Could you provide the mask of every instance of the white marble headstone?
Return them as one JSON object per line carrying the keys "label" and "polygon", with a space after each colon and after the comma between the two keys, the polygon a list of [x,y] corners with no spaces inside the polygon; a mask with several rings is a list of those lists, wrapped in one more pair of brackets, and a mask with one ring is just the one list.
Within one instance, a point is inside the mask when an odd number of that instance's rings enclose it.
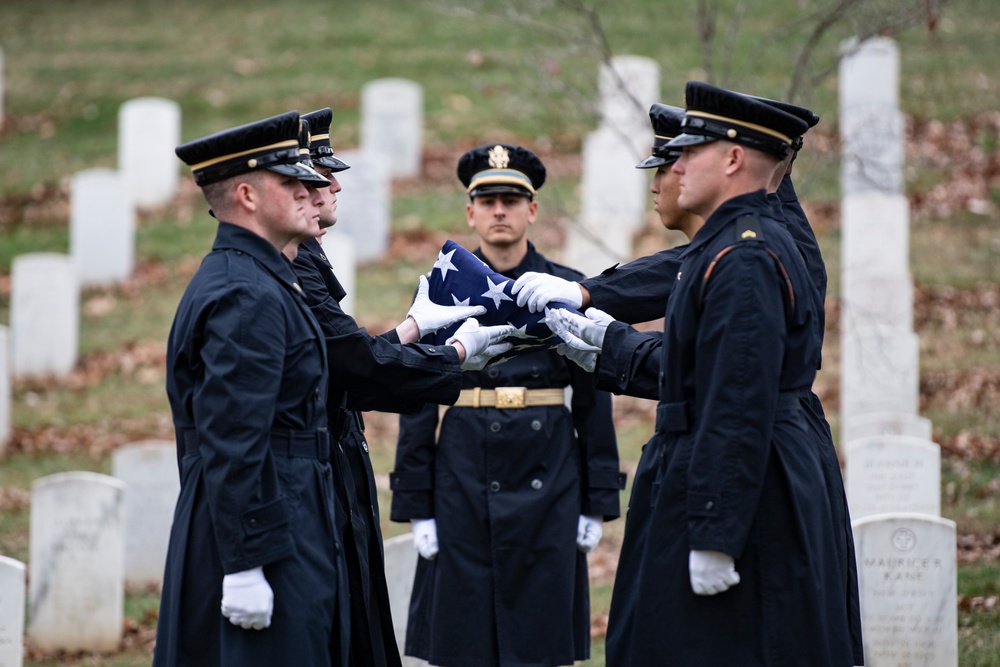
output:
{"label": "white marble headstone", "polygon": [[25,565],[19,561],[0,555],[0,667],[20,667],[23,663],[23,640],[25,597]]}
{"label": "white marble headstone", "polygon": [[127,185],[119,173],[108,169],[90,169],[76,173],[71,180],[70,253],[78,268],[81,286],[111,283],[125,280],[130,276],[134,265],[135,243],[135,213]]}
{"label": "white marble headstone", "polygon": [[[361,94],[361,148],[382,157],[387,165],[390,176],[412,177],[420,174],[422,151],[423,109],[423,92],[421,86],[415,82],[399,78],[386,78],[371,81],[363,86]],[[351,166],[356,166],[352,160],[346,160]]]}
{"label": "white marble headstone", "polygon": [[420,667],[429,663],[413,657],[404,656],[406,631],[409,613],[409,608],[418,556],[413,544],[413,537],[411,532],[388,539],[384,543],[385,565],[391,612],[396,640],[404,667]]}
{"label": "white marble headstone", "polygon": [[842,242],[842,274],[849,275],[856,273],[873,273],[909,276],[909,227],[910,223],[909,204],[905,195],[871,191],[847,195],[842,198],[841,226]]}
{"label": "white marble headstone", "polygon": [[919,340],[914,333],[889,327],[863,326],[841,333],[841,419],[848,423],[856,416],[868,413],[883,412],[899,412],[917,414],[919,407]]}
{"label": "white marble headstone", "polygon": [[[649,109],[652,104],[660,101],[660,68],[656,61],[647,57],[632,55],[619,55],[611,58],[609,63],[603,63],[600,67],[598,77],[599,107],[601,126],[617,130],[632,140],[633,155],[638,154],[632,165],[647,154],[652,144],[653,134],[649,118]],[[677,100],[675,104],[679,105],[681,101]]]}
{"label": "white marble headstone", "polygon": [[14,377],[49,374],[68,374],[76,363],[78,351],[79,309],[79,283],[76,266],[69,256],[56,253],[31,253],[17,256],[12,262],[11,332],[12,372]]}
{"label": "white marble headstone", "polygon": [[865,660],[866,667],[957,667],[957,619],[956,530],[954,521],[913,513],[873,515],[853,522],[859,585]]}
{"label": "white marble headstone", "polygon": [[852,519],[890,512],[914,512],[936,516],[940,516],[940,446],[930,441],[901,435],[884,435],[864,438],[846,443],[845,451],[846,464],[845,484]]}
{"label": "white marble headstone", "polygon": [[352,237],[338,231],[329,231],[322,238],[322,244],[323,250],[330,262],[336,277],[346,292],[346,296],[340,301],[341,309],[346,313],[355,316],[356,276],[355,243]]}
{"label": "white marble headstone", "polygon": [[32,486],[30,530],[29,638],[33,645],[45,651],[110,651],[118,648],[122,633],[124,594],[124,483],[109,476],[88,472],[67,472],[36,479]]}
{"label": "white marble headstone", "polygon": [[874,38],[859,44],[854,40],[846,41],[841,50],[843,55],[839,67],[839,125],[843,142],[842,171],[843,194],[850,195],[861,192],[876,191],[898,194],[903,194],[904,120],[898,109],[899,69],[899,52],[894,42],[887,38]]}
{"label": "white marble headstone", "polygon": [[634,168],[639,160],[623,134],[614,128],[606,127],[590,133],[584,139],[582,155],[583,163],[581,178],[581,217],[602,233],[614,234],[620,227],[630,244],[632,234],[643,225],[645,211],[653,200],[649,188],[649,170]]}
{"label": "white marble headstone", "polygon": [[909,332],[913,330],[913,316],[914,288],[909,272],[893,273],[859,272],[847,272],[842,275],[841,284],[841,332],[850,332],[863,327],[882,327]]}
{"label": "white marble headstone", "polygon": [[130,100],[120,106],[118,117],[118,170],[126,184],[126,188],[136,206],[146,209],[163,205],[169,202],[175,194],[179,179],[179,163],[174,152],[175,147],[180,144],[181,126],[181,110],[179,104],[171,100],[154,97],[143,97]]}
{"label": "white marble headstone", "polygon": [[125,445],[115,450],[112,457],[113,476],[125,483],[125,581],[127,585],[138,588],[150,588],[161,584],[174,511],[179,491],[176,443],[168,441],[144,441]]}
{"label": "white marble headstone", "polygon": [[896,435],[902,435],[927,440],[932,440],[932,422],[928,419],[911,413],[885,412],[857,415],[846,422],[842,420],[841,425],[841,442],[847,443],[857,439],[873,436]]}
{"label": "white marble headstone", "polygon": [[388,249],[391,223],[391,200],[390,177],[386,162],[378,155],[365,150],[337,152],[339,157],[353,167],[345,171],[337,172],[336,177],[343,189],[337,194],[338,204],[338,219],[336,230],[351,237],[354,243],[356,262],[363,263],[380,259]]}
{"label": "white marble headstone", "polygon": [[12,418],[11,377],[11,351],[7,326],[0,325],[0,457],[2,457],[10,438]]}

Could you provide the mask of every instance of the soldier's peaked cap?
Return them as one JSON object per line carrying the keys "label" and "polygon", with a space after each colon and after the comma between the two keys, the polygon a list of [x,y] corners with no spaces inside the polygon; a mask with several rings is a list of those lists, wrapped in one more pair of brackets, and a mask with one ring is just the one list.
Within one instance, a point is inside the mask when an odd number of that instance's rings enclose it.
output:
{"label": "soldier's peaked cap", "polygon": [[335,172],[346,170],[351,166],[336,157],[330,138],[330,130],[332,123],[332,110],[327,107],[303,115],[302,118],[309,122],[311,134],[310,153],[313,163],[330,169]]}
{"label": "soldier's peaked cap", "polygon": [[309,178],[313,176],[306,167],[299,163],[299,142],[300,120],[298,111],[291,111],[282,114],[226,130],[182,144],[175,149],[175,154],[191,168],[197,185],[203,186],[256,170],[263,169],[297,178]]}
{"label": "soldier's peaked cap", "polygon": [[654,140],[651,155],[637,164],[635,168],[652,168],[672,164],[682,155],[679,149],[670,149],[666,147],[667,143],[681,133],[681,124],[685,114],[684,109],[678,107],[655,103],[650,107],[649,115],[654,135]]}
{"label": "soldier's peaked cap", "polygon": [[719,140],[725,140],[759,150],[783,159],[792,147],[793,140],[806,132],[809,126],[806,121],[777,107],[746,95],[716,87],[703,82],[689,81],[686,87],[686,109],[681,134],[667,144],[671,148],[679,148]]}
{"label": "soldier's peaked cap", "polygon": [[546,170],[540,159],[531,151],[520,146],[505,144],[487,144],[468,151],[459,160],[457,168],[458,179],[464,184],[470,197],[487,194],[518,194],[532,198],[545,182]]}
{"label": "soldier's peaked cap", "polygon": [[313,163],[310,154],[310,123],[303,116],[300,120],[300,128],[298,136],[299,164],[306,168],[309,173],[309,176],[300,176],[299,179],[309,187],[328,187],[332,182],[325,178],[315,171]]}

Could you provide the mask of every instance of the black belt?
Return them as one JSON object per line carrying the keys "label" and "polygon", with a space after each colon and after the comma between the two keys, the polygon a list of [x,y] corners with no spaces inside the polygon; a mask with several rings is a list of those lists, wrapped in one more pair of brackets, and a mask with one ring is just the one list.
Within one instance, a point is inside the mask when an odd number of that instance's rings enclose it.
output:
{"label": "black belt", "polygon": [[[326,428],[302,431],[279,429],[272,430],[269,435],[269,440],[272,451],[278,456],[315,459],[326,462],[330,460],[330,437]],[[198,440],[196,429],[183,429],[180,439],[183,443],[185,452],[196,451]]]}
{"label": "black belt", "polygon": [[[660,433],[680,433],[687,432],[694,423],[694,407],[692,401],[681,401],[677,402],[662,403],[657,406],[655,432]],[[800,405],[800,391],[785,391],[778,394],[776,409],[787,409],[794,408]]]}

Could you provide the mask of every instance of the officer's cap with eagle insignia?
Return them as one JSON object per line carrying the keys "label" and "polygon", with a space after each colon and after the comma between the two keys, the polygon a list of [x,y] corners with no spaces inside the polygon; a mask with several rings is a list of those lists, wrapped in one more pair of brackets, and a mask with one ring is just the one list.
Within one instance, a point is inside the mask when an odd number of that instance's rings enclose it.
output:
{"label": "officer's cap with eagle insignia", "polygon": [[516,194],[532,198],[545,182],[546,170],[540,159],[531,151],[520,146],[505,144],[487,144],[468,151],[460,158],[457,168],[458,179],[465,185],[470,198],[487,194]]}

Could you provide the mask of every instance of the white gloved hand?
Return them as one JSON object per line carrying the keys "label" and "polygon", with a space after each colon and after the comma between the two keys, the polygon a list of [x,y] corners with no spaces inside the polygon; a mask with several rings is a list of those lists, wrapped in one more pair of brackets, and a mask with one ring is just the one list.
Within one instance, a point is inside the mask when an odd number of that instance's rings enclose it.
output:
{"label": "white gloved hand", "polygon": [[689,556],[689,570],[692,589],[695,594],[702,595],[712,595],[723,592],[740,583],[740,575],[736,572],[733,558],[727,554],[717,551],[703,551],[691,550]]}
{"label": "white gloved hand", "polygon": [[436,558],[439,550],[436,526],[436,521],[433,517],[429,519],[417,519],[411,520],[411,524],[414,542],[414,547],[420,556],[428,560],[432,560]]}
{"label": "white gloved hand", "polygon": [[223,576],[221,612],[230,622],[243,628],[259,630],[270,626],[273,609],[273,592],[263,573],[262,566]]}
{"label": "white gloved hand", "polygon": [[587,308],[585,317],[561,308],[546,311],[545,324],[569,346],[582,351],[600,351],[603,346],[604,340],[608,326],[615,321],[610,315],[596,308]]}
{"label": "white gloved hand", "polygon": [[480,326],[477,320],[469,317],[459,328],[452,337],[447,340],[446,344],[457,342],[461,344],[465,351],[465,359],[460,366],[464,370],[481,370],[495,356],[509,350],[513,345],[502,341],[516,331],[513,325]]}
{"label": "white gloved hand", "polygon": [[438,304],[431,301],[428,295],[429,283],[426,276],[420,275],[418,289],[413,303],[406,316],[412,317],[417,326],[421,337],[464,319],[484,314],[487,309],[483,306],[450,306]]}
{"label": "white gloved hand", "polygon": [[592,516],[580,515],[578,522],[577,544],[580,551],[587,553],[593,551],[599,543],[603,533],[603,522],[601,518]]}
{"label": "white gloved hand", "polygon": [[530,313],[541,312],[550,301],[558,301],[566,303],[577,309],[581,308],[583,295],[578,283],[569,281],[550,274],[534,272],[527,272],[516,280],[511,289],[512,293],[517,295],[516,304],[520,307],[527,305]]}
{"label": "white gloved hand", "polygon": [[[582,340],[577,339],[574,345],[564,342],[556,346],[556,352],[575,363],[588,373],[593,373],[596,368],[596,362],[600,349],[591,346],[587,346]],[[563,337],[569,337],[573,335],[566,332]]]}

